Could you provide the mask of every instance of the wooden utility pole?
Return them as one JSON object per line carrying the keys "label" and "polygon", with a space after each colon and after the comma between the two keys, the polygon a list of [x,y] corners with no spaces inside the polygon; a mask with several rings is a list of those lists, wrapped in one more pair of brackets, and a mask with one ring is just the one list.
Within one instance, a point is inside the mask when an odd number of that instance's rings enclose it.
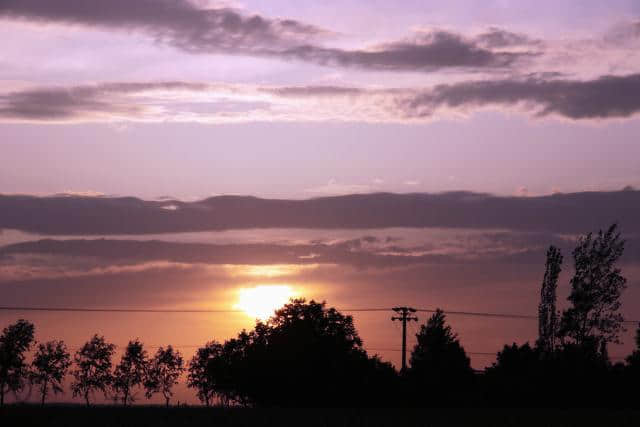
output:
{"label": "wooden utility pole", "polygon": [[392,322],[396,320],[402,321],[402,358],[401,373],[404,373],[406,370],[406,325],[407,321],[417,321],[419,317],[415,316],[411,316],[411,313],[415,313],[416,309],[409,307],[394,307],[392,310],[401,315],[397,317],[395,316],[391,317]]}

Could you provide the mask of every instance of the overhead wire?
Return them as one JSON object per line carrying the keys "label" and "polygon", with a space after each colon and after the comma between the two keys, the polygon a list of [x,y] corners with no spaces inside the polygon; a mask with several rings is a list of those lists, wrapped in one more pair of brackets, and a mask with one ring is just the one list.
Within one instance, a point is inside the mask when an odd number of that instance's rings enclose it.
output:
{"label": "overhead wire", "polygon": [[[83,312],[90,313],[94,312],[115,313],[160,313],[169,314],[173,313],[182,314],[223,314],[244,313],[244,310],[234,309],[164,309],[142,308],[116,308],[70,307],[32,306],[0,306],[0,311],[27,311],[56,312]],[[531,320],[537,320],[539,316],[533,315],[509,313],[467,311],[441,309],[445,314],[450,315],[492,318],[518,319]],[[339,310],[345,312],[385,312],[392,311],[392,307],[366,307],[364,308],[340,308]],[[437,309],[421,308],[417,308],[415,312],[435,313]],[[626,320],[622,323],[629,324],[639,324],[640,320]]]}

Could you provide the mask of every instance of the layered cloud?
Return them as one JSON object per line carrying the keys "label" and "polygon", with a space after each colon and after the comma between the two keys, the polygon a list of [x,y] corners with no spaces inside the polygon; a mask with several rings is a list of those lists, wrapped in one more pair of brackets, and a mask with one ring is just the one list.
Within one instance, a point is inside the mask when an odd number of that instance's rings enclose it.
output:
{"label": "layered cloud", "polygon": [[9,93],[5,95],[0,95],[0,115],[9,118],[22,118],[28,120],[45,120],[56,121],[83,117],[89,120],[107,120],[120,117],[124,119],[137,117],[142,118],[153,111],[154,107],[138,96],[142,94],[163,91],[177,92],[182,91],[193,91],[205,89],[206,85],[192,83],[174,82],[163,82],[161,83],[112,83],[100,85],[59,88],[46,88]]}
{"label": "layered cloud", "polygon": [[605,76],[591,81],[548,80],[533,78],[521,80],[507,80],[468,82],[451,85],[442,85],[401,101],[401,110],[409,117],[430,117],[441,108],[458,109],[471,109],[484,106],[501,106],[505,107],[519,105],[522,109],[533,112],[536,116],[556,115],[573,119],[584,119],[622,117],[628,117],[640,111],[640,74],[624,76]]}
{"label": "layered cloud", "polygon": [[418,33],[411,38],[355,49],[325,47],[317,42],[332,32],[291,19],[275,19],[224,7],[200,8],[194,3],[184,0],[103,0],[88,2],[81,0],[59,0],[54,3],[35,0],[7,0],[0,3],[0,17],[31,22],[77,25],[91,28],[140,32],[148,35],[159,42],[189,53],[215,53],[248,55],[305,61],[317,64],[358,68],[370,70],[417,71],[432,71],[445,68],[491,69],[509,67],[519,58],[530,56],[533,52],[520,49],[509,51],[504,48],[532,46],[526,37],[494,28],[475,39],[448,31],[438,30]]}
{"label": "layered cloud", "polygon": [[246,15],[229,8],[199,8],[194,3],[183,0],[100,0],[88,2],[83,0],[63,0],[52,2],[33,0],[6,0],[0,6],[0,16],[7,18],[46,23],[58,23],[70,25],[78,25],[103,29],[138,31],[149,34],[158,41],[186,51],[216,53],[223,52],[248,53],[294,46],[325,33],[322,29],[290,19],[271,19],[256,15]]}
{"label": "layered cloud", "polygon": [[501,197],[484,194],[461,192],[437,194],[363,194],[299,200],[264,199],[239,196],[219,196],[195,202],[165,201],[146,201],[134,198],[86,197],[60,197],[0,196],[0,228],[14,229],[45,234],[96,235],[141,234],[216,230],[271,228],[332,229],[374,229],[396,227],[438,228],[447,227],[470,229],[477,228],[491,228],[527,231],[549,231],[567,233],[579,233],[605,227],[614,222],[619,222],[625,232],[635,233],[640,231],[637,219],[640,214],[640,191],[629,190],[614,192],[588,192],[535,197]]}
{"label": "layered cloud", "polygon": [[636,19],[619,22],[604,33],[590,38],[562,39],[543,39],[497,27],[467,33],[441,28],[414,28],[409,37],[351,47],[335,47],[327,43],[338,36],[330,30],[293,19],[267,17],[243,10],[182,0],[101,0],[90,2],[79,0],[40,1],[36,0],[5,0],[0,5],[0,20],[54,25],[60,30],[69,27],[140,34],[185,53],[237,55],[295,61],[366,71],[431,73],[425,77],[394,87],[385,80],[376,86],[350,85],[267,86],[256,84],[210,84],[188,81],[129,81],[68,86],[35,85],[23,82],[15,90],[0,93],[0,121],[61,122],[190,121],[210,123],[258,121],[315,121],[406,122],[432,120],[441,116],[467,114],[485,108],[521,112],[535,117],[553,116],[577,120],[631,117],[640,110],[640,87],[638,70],[639,24]]}
{"label": "layered cloud", "polygon": [[640,111],[640,73],[622,76],[605,76],[591,80],[569,80],[536,76],[497,80],[481,80],[434,86],[430,88],[391,88],[387,89],[341,86],[271,86],[211,84],[187,82],[129,82],[63,87],[39,87],[0,94],[0,120],[7,121],[51,122],[190,121],[209,123],[259,121],[335,121],[402,122],[431,120],[436,117],[465,114],[484,109],[516,111],[535,117],[552,116],[577,120],[623,118],[631,117]]}
{"label": "layered cloud", "polygon": [[474,40],[465,38],[458,34],[446,31],[432,31],[425,34],[419,34],[411,39],[383,44],[360,50],[347,50],[309,45],[300,46],[283,51],[281,55],[286,58],[303,60],[324,65],[332,65],[361,68],[371,70],[402,71],[432,71],[448,67],[467,68],[504,68],[511,65],[520,58],[532,55],[534,52],[497,51],[484,47]]}

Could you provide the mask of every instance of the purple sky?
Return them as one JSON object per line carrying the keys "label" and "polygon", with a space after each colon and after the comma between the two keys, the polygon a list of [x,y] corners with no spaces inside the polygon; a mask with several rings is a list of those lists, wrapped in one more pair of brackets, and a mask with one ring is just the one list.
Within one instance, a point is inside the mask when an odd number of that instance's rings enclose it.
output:
{"label": "purple sky", "polygon": [[0,133],[2,146],[0,192],[41,194],[84,192],[153,197],[167,195],[188,200],[221,193],[300,198],[329,194],[378,191],[437,192],[458,189],[506,194],[548,194],[555,191],[608,190],[640,184],[637,112],[640,108],[640,6],[635,1],[591,2],[450,2],[403,2],[401,9],[386,2],[289,2],[136,1],[92,2],[66,0],[53,3],[30,0],[0,1]]}
{"label": "purple sky", "polygon": [[[404,305],[466,311],[535,314],[547,245],[558,244],[566,257],[558,295],[565,309],[576,233],[596,231],[617,219],[629,244],[621,265],[629,283],[621,307],[627,319],[637,319],[640,289],[639,191],[603,193],[640,185],[640,3],[636,0],[408,1],[350,0],[312,1],[115,0],[0,0],[0,299],[5,305],[78,307],[233,308],[240,289],[277,284],[341,308]],[[96,331],[122,347],[129,338],[140,337],[147,345],[176,344],[189,359],[197,346],[211,339],[223,340],[254,324],[245,313],[221,316],[79,315],[75,313],[32,313],[39,341],[59,337],[75,349]],[[253,199],[221,198],[199,203],[151,202],[165,197],[188,202],[225,194],[297,199],[356,193],[443,193],[457,190],[497,194],[498,198],[473,194],[408,195],[403,212],[393,197],[379,210],[371,209],[369,227],[330,230],[313,207],[274,228],[217,231],[178,220],[198,218],[205,224],[226,220],[264,220]],[[449,317],[477,368],[489,365],[502,344],[535,340],[536,321]],[[399,332],[386,313],[356,314],[355,320],[367,348],[398,364]],[[621,345],[610,350],[617,361],[630,352],[634,327],[630,325]],[[352,221],[359,208],[359,198],[345,198],[356,204],[332,205]],[[86,197],[24,198],[16,195],[136,196],[147,200]],[[0,312],[0,328],[23,313]],[[409,218],[437,219],[402,228],[408,211]],[[181,388],[180,400],[194,402],[193,392]],[[413,198],[427,202],[411,210]],[[173,218],[180,227],[163,229]],[[274,222],[286,215],[270,214]]]}

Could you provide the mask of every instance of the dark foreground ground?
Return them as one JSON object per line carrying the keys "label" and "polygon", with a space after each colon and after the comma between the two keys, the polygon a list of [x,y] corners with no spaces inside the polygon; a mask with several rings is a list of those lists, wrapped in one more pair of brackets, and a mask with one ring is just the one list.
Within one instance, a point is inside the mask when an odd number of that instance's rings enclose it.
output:
{"label": "dark foreground ground", "polygon": [[67,427],[82,426],[94,427],[113,426],[160,427],[201,426],[275,426],[279,427],[352,426],[368,427],[373,426],[431,426],[435,427],[456,426],[534,426],[538,427],[557,426],[640,426],[640,411],[622,410],[581,409],[559,410],[533,409],[352,409],[237,409],[186,407],[182,408],[138,407],[125,408],[105,406],[90,408],[78,406],[54,406],[46,407],[24,406],[10,406],[0,409],[0,427],[42,426],[52,427],[63,426]]}

